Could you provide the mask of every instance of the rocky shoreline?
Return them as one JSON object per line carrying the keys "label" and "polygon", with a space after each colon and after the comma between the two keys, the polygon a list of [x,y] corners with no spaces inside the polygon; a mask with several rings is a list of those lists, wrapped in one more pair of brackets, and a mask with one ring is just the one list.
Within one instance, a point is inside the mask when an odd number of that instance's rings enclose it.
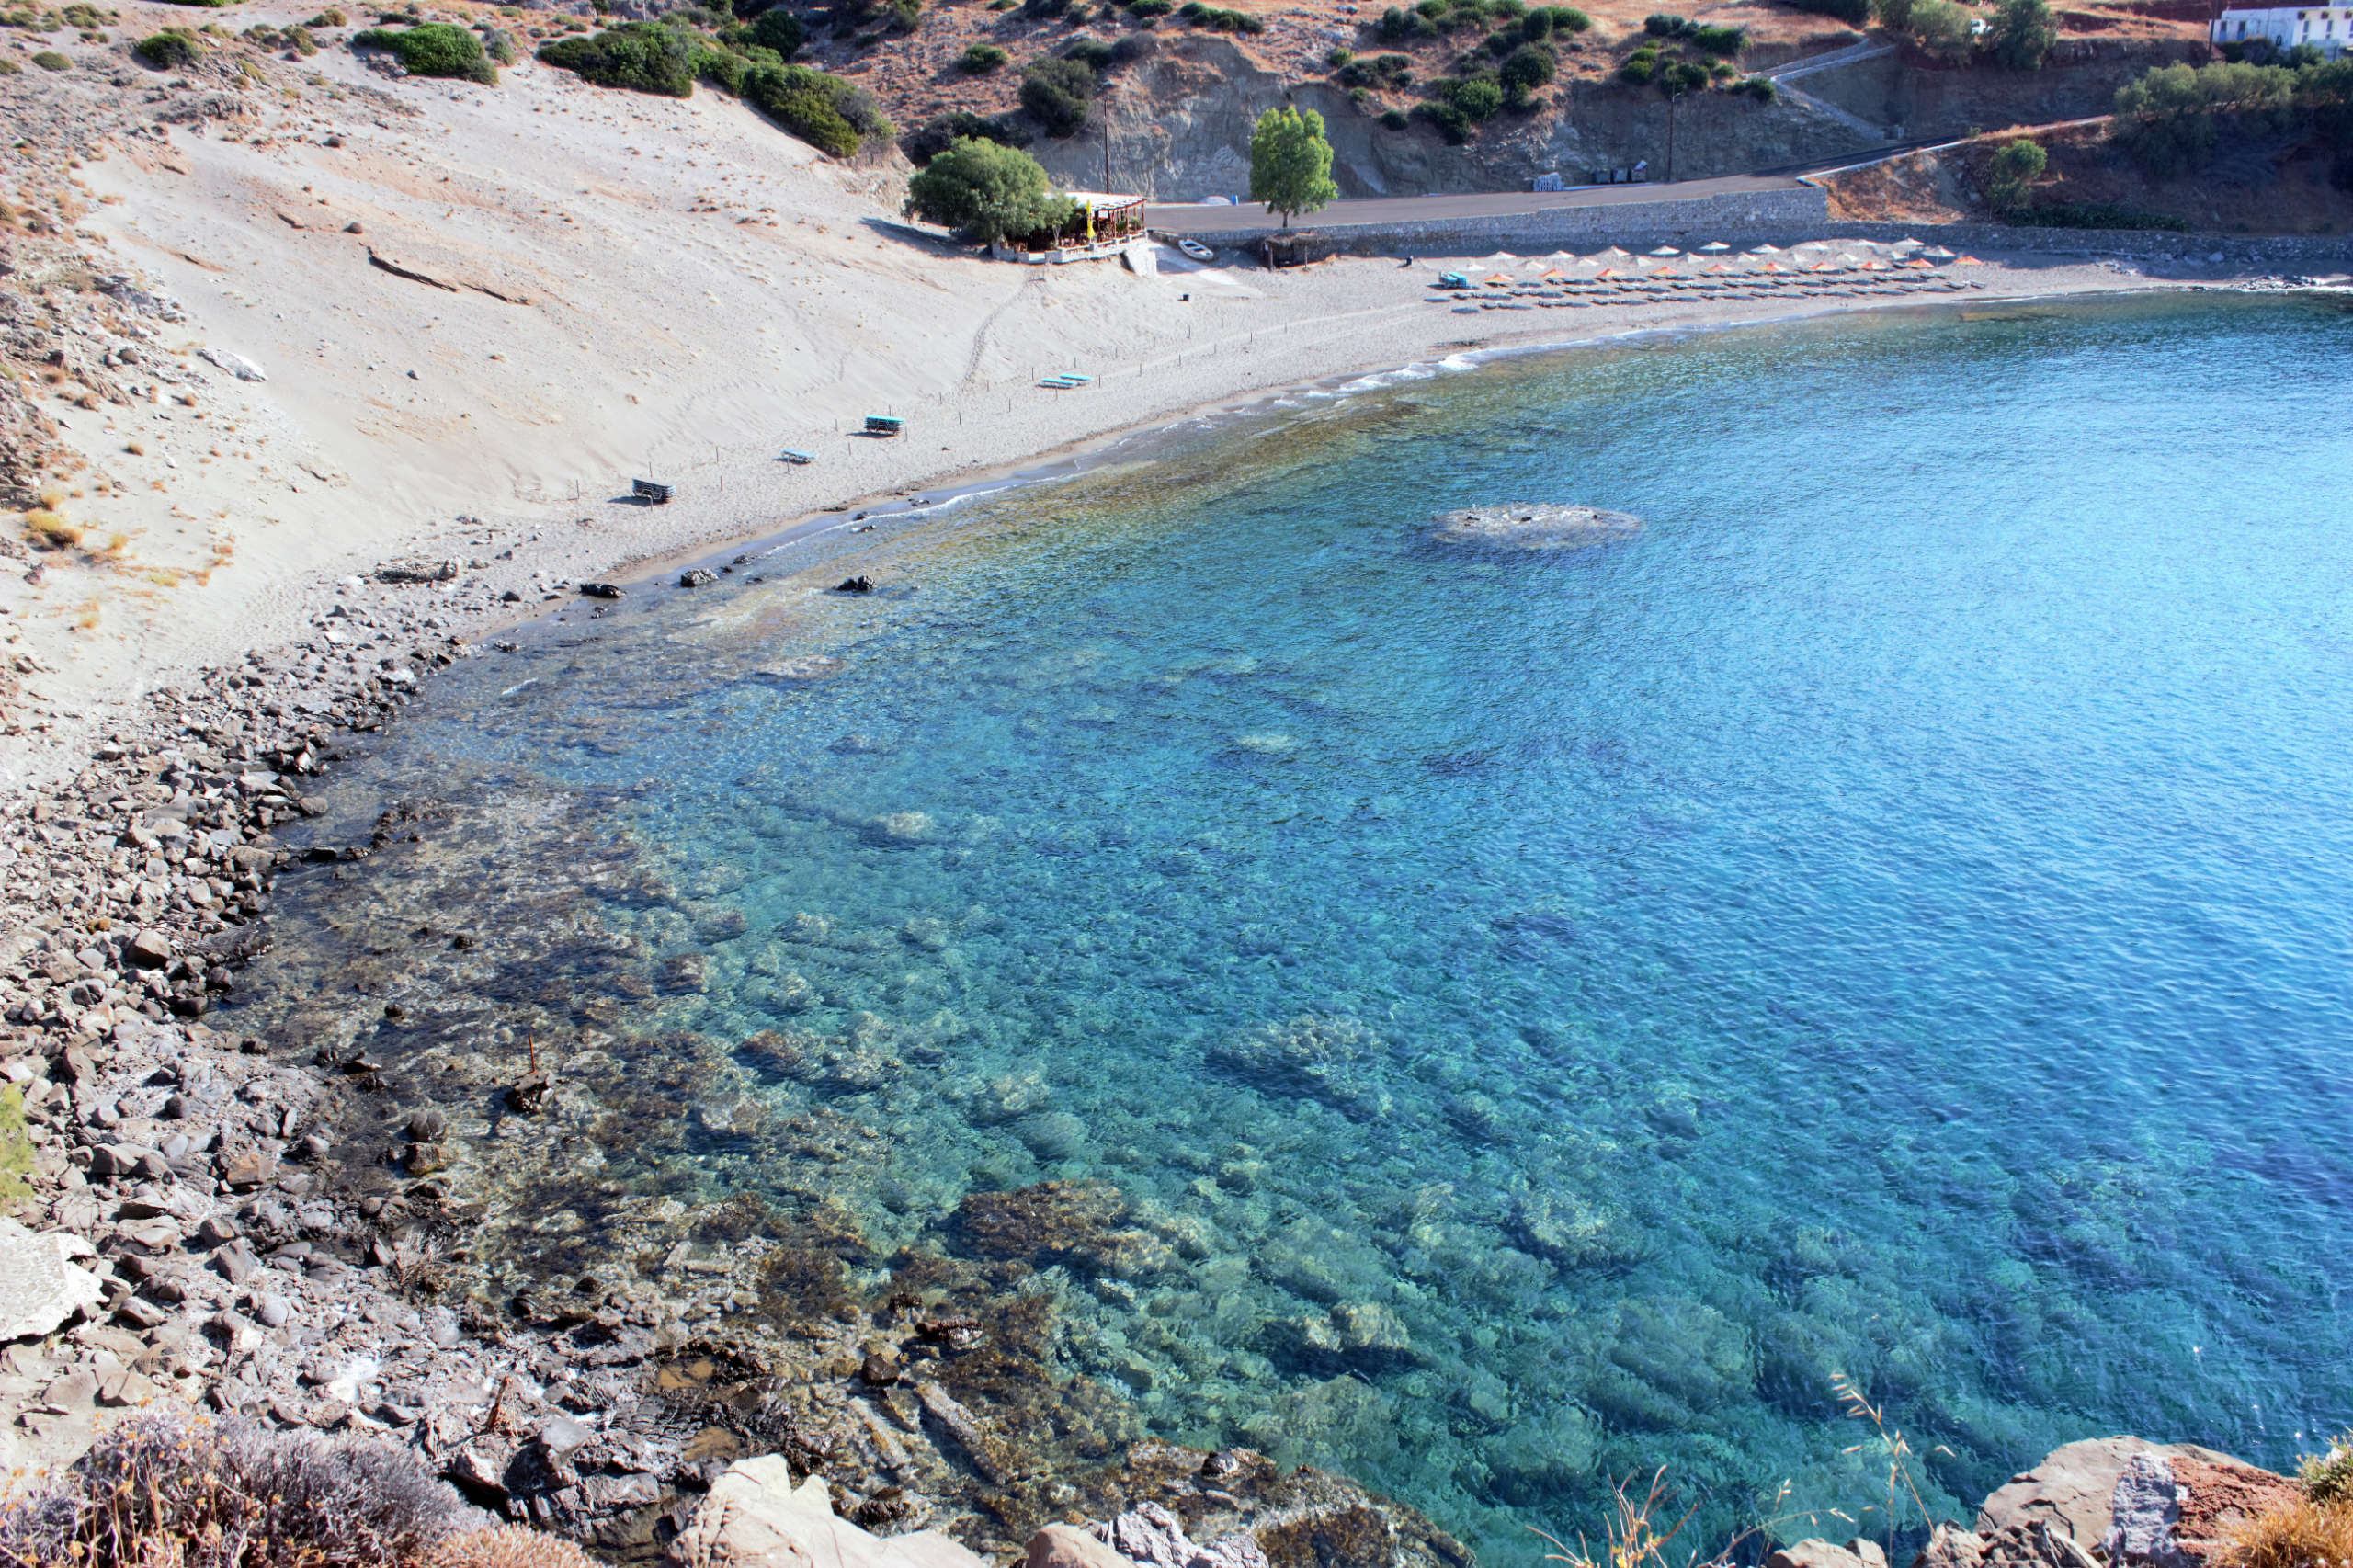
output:
{"label": "rocky shoreline", "polygon": [[[374,846],[290,849],[279,831],[319,808],[307,796],[346,740],[389,724],[433,672],[483,652],[469,640],[514,610],[477,581],[438,592],[458,567],[404,562],[333,585],[303,641],[153,694],[138,721],[115,728],[69,784],[17,801],[0,827],[0,1077],[23,1105],[14,1148],[27,1189],[0,1238],[0,1430],[20,1475],[63,1466],[119,1418],[192,1406],[293,1430],[368,1435],[404,1445],[475,1503],[630,1561],[658,1557],[683,1535],[711,1486],[740,1460],[780,1454],[799,1481],[819,1476],[837,1516],[884,1535],[932,1526],[1001,1561],[1049,1523],[1159,1508],[1177,1541],[1248,1538],[1274,1568],[1469,1567],[1472,1554],[1424,1518],[1332,1475],[1282,1470],[1245,1449],[1212,1456],[1151,1440],[1103,1389],[1058,1381],[1041,1325],[1013,1311],[1028,1265],[931,1260],[931,1275],[853,1309],[760,1324],[719,1319],[728,1265],[688,1259],[665,1280],[580,1278],[570,1294],[460,1295],[445,1256],[467,1196],[451,1188],[441,1112],[417,1110],[389,1146],[368,1141],[387,1111],[383,1078],[362,1052],[287,1052],[205,1021],[267,944],[273,882],[295,860],[360,859]],[[528,1072],[504,1087],[510,1110],[528,1119],[550,1084]]]}

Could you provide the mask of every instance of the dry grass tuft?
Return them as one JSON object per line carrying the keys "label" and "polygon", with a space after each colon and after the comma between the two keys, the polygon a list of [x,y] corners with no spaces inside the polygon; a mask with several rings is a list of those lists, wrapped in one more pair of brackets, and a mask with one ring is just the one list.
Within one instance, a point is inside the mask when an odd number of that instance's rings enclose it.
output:
{"label": "dry grass tuft", "polygon": [[432,1551],[422,1561],[421,1568],[598,1568],[597,1564],[572,1541],[514,1525],[503,1525],[454,1537]]}
{"label": "dry grass tuft", "polygon": [[2227,1568],[2345,1568],[2353,1562],[2353,1505],[2343,1502],[2320,1503],[2300,1498],[2225,1529],[2220,1561]]}
{"label": "dry grass tuft", "polygon": [[0,1504],[0,1568],[360,1568],[422,1562],[447,1540],[485,1520],[404,1450],[387,1445],[276,1433],[245,1422],[165,1415],[130,1422],[110,1431],[46,1492]]}
{"label": "dry grass tuft", "polygon": [[80,544],[83,531],[68,521],[62,513],[42,506],[30,509],[24,514],[27,541],[37,548],[51,549],[66,549]]}

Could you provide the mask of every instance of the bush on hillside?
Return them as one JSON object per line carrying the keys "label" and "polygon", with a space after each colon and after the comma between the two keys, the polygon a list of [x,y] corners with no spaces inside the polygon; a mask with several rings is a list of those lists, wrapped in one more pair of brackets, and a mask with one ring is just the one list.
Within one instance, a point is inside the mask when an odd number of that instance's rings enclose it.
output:
{"label": "bush on hillside", "polygon": [[1082,38],[1072,42],[1063,51],[1063,58],[1078,62],[1093,71],[1100,72],[1108,68],[1113,59],[1113,48],[1109,42],[1095,38]]}
{"label": "bush on hillside", "polygon": [[1416,105],[1414,114],[1430,122],[1449,144],[1460,145],[1469,141],[1475,129],[1474,123],[1467,114],[1449,100],[1434,100]]}
{"label": "bush on hillside", "polygon": [[1932,58],[1949,64],[1961,63],[1970,57],[1975,47],[1973,15],[1951,0],[1914,0],[1910,15],[1909,32],[1914,44]]}
{"label": "bush on hillside", "polygon": [[142,63],[158,70],[183,69],[195,63],[201,52],[200,46],[193,36],[180,29],[167,29],[142,40],[133,45],[132,52]]}
{"label": "bush on hillside", "polygon": [[691,35],[656,22],[628,22],[590,36],[576,35],[546,42],[537,52],[541,62],[573,72],[593,85],[682,98],[690,97],[697,75],[697,45]]}
{"label": "bush on hillside", "polygon": [[1024,66],[1018,95],[1021,106],[1034,117],[1050,136],[1060,139],[1074,135],[1087,124],[1095,85],[1094,73],[1077,60],[1040,58]]}
{"label": "bush on hillside", "polygon": [[1070,220],[1074,204],[1051,189],[1042,167],[1028,153],[979,138],[957,138],[909,182],[906,212],[953,230],[975,244],[990,244],[1054,227]]}
{"label": "bush on hillside", "polygon": [[1503,61],[1497,71],[1497,77],[1507,99],[1515,108],[1523,106],[1533,90],[1553,81],[1557,68],[1557,60],[1551,49],[1541,44],[1523,43]]}
{"label": "bush on hillside", "polygon": [[2041,146],[2029,139],[2018,138],[1998,150],[1992,162],[1988,184],[1988,198],[1997,210],[2007,212],[2026,205],[2032,183],[2042,176],[2047,167],[2047,154]]}
{"label": "bush on hillside", "polygon": [[1881,26],[1897,32],[1908,31],[1912,0],[1870,0],[1871,14]]}
{"label": "bush on hillside", "polygon": [[1999,63],[2011,70],[2032,71],[2040,69],[2058,39],[2056,20],[2046,0],[2004,0],[1987,35],[1987,51]]}
{"label": "bush on hillside", "polygon": [[790,61],[805,40],[805,28],[798,17],[779,7],[774,7],[760,13],[751,24],[748,42],[775,51],[780,61]]}
{"label": "bush on hillside", "polygon": [[1776,100],[1779,91],[1777,83],[1771,77],[1758,75],[1746,78],[1737,83],[1728,90],[1746,94],[1761,102],[1769,103]]}
{"label": "bush on hillside", "polygon": [[302,24],[305,28],[340,28],[347,25],[347,17],[339,9],[330,8],[319,13]]}
{"label": "bush on hillside", "polygon": [[1702,26],[1695,28],[1691,36],[1691,42],[1703,52],[1714,56],[1729,58],[1737,56],[1745,51],[1749,41],[1745,29],[1738,27]]}
{"label": "bush on hillside", "polygon": [[368,29],[355,35],[351,41],[354,50],[382,50],[392,53],[410,74],[462,79],[492,85],[498,81],[496,69],[488,57],[480,38],[466,28],[445,23],[426,23],[403,29],[381,28]]}
{"label": "bush on hillside", "polygon": [[1643,32],[1652,37],[1673,40],[1687,38],[1696,30],[1697,25],[1682,16],[1672,14],[1653,14],[1644,18]]}
{"label": "bush on hillside", "polygon": [[1412,83],[1411,61],[1406,55],[1387,53],[1369,59],[1353,59],[1345,63],[1337,73],[1337,78],[1345,86],[1403,90]]}
{"label": "bush on hillside", "polygon": [[994,71],[1006,63],[1010,57],[1005,50],[995,45],[978,42],[969,45],[959,60],[960,68],[970,74],[980,74]]}
{"label": "bush on hillside", "polygon": [[71,69],[73,62],[67,55],[52,51],[41,51],[30,56],[31,63],[42,69],[53,72],[63,72]]}
{"label": "bush on hillside", "polygon": [[938,116],[902,138],[899,145],[912,162],[919,167],[927,165],[958,139],[982,139],[1016,148],[1027,148],[1034,138],[1028,127],[1015,115],[983,117],[962,109]]}
{"label": "bush on hillside", "polygon": [[1198,27],[1211,30],[1257,35],[1265,30],[1265,23],[1256,16],[1236,10],[1211,6],[1199,0],[1187,0],[1177,9],[1177,16]]}
{"label": "bush on hillside", "polygon": [[852,84],[805,66],[786,64],[755,66],[743,79],[739,95],[795,135],[835,157],[849,157],[864,144],[889,140],[895,130],[870,95]]}
{"label": "bush on hillside", "polygon": [[2222,119],[2228,118],[2262,131],[2281,130],[2293,119],[2299,74],[2285,67],[2223,62],[2199,68],[2178,64],[2152,69],[2118,90],[2114,136],[2153,176],[2168,177],[2203,168],[2211,158]]}

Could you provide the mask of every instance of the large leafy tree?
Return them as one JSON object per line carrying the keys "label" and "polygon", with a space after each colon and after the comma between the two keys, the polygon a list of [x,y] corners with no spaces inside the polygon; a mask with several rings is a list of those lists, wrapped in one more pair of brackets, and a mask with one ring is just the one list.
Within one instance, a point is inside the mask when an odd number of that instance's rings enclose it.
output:
{"label": "large leafy tree", "polygon": [[1252,137],[1250,198],[1282,214],[1284,228],[1294,214],[1319,210],[1339,195],[1330,175],[1333,153],[1324,132],[1324,122],[1319,112],[1286,107],[1266,110],[1257,121]]}
{"label": "large leafy tree", "polygon": [[906,209],[910,214],[955,229],[969,240],[985,244],[1051,227],[1067,219],[1072,203],[1051,189],[1044,169],[1026,152],[988,140],[960,136],[910,181]]}
{"label": "large leafy tree", "polygon": [[2029,71],[2040,69],[2057,40],[2058,31],[2054,17],[2046,0],[2005,0],[1990,30],[1989,47],[1999,63],[2013,70]]}

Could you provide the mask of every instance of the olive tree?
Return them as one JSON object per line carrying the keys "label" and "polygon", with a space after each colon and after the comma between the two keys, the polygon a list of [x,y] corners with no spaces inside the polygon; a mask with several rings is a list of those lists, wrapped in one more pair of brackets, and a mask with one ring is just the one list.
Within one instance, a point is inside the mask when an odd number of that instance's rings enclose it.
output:
{"label": "olive tree", "polygon": [[1286,107],[1267,109],[1257,120],[1251,142],[1250,198],[1280,213],[1286,229],[1293,214],[1319,210],[1339,195],[1330,174],[1333,153],[1324,134],[1324,121],[1319,112]]}
{"label": "olive tree", "polygon": [[959,136],[909,182],[906,212],[956,230],[968,240],[984,244],[1056,226],[1069,218],[1073,203],[1051,188],[1043,167],[1025,151],[985,139]]}

